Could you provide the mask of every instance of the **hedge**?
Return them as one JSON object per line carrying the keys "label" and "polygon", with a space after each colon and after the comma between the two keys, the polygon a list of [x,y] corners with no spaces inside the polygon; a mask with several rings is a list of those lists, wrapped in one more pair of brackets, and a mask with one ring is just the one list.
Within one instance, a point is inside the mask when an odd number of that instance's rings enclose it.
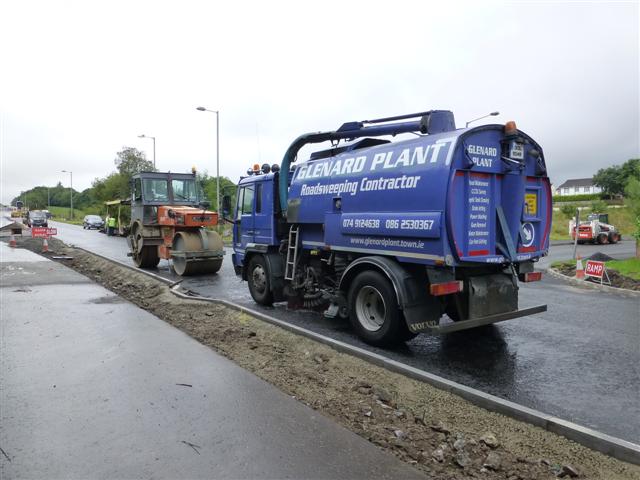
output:
{"label": "hedge", "polygon": [[603,195],[600,193],[595,193],[593,194],[589,194],[567,195],[559,195],[553,196],[553,203],[561,203],[583,201],[587,201],[598,200],[603,199]]}

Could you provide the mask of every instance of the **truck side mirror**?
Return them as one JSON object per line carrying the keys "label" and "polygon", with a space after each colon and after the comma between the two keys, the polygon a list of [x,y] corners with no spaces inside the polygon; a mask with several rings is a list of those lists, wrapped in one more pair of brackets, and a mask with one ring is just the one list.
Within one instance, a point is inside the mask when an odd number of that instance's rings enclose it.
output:
{"label": "truck side mirror", "polygon": [[224,195],[222,198],[222,209],[223,217],[229,217],[229,216],[231,212],[231,197],[228,195]]}

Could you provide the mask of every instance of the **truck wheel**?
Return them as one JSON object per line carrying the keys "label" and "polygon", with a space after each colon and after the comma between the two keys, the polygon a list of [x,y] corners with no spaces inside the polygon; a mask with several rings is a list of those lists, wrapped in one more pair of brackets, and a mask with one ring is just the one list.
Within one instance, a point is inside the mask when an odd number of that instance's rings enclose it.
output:
{"label": "truck wheel", "polygon": [[619,240],[619,235],[616,233],[610,233],[608,239],[609,243],[614,244],[616,244]]}
{"label": "truck wheel", "polygon": [[270,273],[265,258],[261,255],[254,255],[249,262],[249,268],[247,277],[251,295],[255,302],[261,305],[272,305],[273,301],[273,295],[271,288]]}
{"label": "truck wheel", "polygon": [[384,346],[399,343],[404,337],[402,327],[403,318],[398,306],[398,302],[392,285],[383,275],[374,271],[366,271],[359,274],[353,281],[349,290],[350,321],[360,338],[371,345]]}
{"label": "truck wheel", "polygon": [[597,236],[597,243],[602,245],[608,243],[608,238],[607,234],[603,233],[602,233]]}

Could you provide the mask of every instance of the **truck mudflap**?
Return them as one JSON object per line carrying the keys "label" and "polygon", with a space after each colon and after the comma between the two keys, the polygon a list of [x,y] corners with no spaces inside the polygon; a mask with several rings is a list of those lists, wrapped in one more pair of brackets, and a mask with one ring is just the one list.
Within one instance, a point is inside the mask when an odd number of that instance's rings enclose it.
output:
{"label": "truck mudflap", "polygon": [[483,317],[449,323],[443,325],[427,322],[426,324],[420,325],[421,329],[413,329],[419,325],[409,325],[410,329],[415,333],[421,333],[442,334],[454,332],[478,327],[492,324],[520,317],[528,316],[547,311],[547,304],[514,311],[485,316]]}

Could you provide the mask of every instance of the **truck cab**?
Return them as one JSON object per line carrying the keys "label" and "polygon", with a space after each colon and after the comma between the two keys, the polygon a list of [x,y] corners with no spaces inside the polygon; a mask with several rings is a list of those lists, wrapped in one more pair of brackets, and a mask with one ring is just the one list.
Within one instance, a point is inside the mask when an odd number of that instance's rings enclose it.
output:
{"label": "truck cab", "polygon": [[279,172],[276,165],[273,172],[270,166],[265,164],[259,170],[256,165],[252,171],[252,175],[242,178],[239,183],[236,195],[236,202],[233,229],[233,260],[234,266],[241,266],[247,251],[263,251],[270,246],[274,246],[280,244],[276,235],[279,222],[279,211],[277,199],[277,184]]}

